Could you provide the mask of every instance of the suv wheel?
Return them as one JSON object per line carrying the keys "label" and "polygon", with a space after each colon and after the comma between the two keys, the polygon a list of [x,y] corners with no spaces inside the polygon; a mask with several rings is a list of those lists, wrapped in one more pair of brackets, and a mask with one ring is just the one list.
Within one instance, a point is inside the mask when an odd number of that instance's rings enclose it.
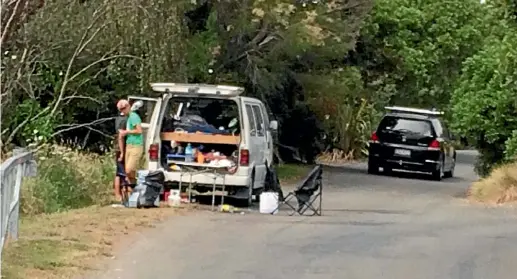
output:
{"label": "suv wheel", "polygon": [[441,181],[442,177],[444,176],[443,167],[443,162],[442,162],[439,167],[439,169],[432,172],[432,179],[437,181]]}
{"label": "suv wheel", "polygon": [[379,165],[378,165],[375,163],[369,160],[368,163],[368,173],[371,174],[378,174],[379,172]]}
{"label": "suv wheel", "polygon": [[454,176],[455,164],[455,158],[453,158],[453,160],[452,165],[450,170],[446,172],[444,172],[444,177],[448,178],[452,178]]}

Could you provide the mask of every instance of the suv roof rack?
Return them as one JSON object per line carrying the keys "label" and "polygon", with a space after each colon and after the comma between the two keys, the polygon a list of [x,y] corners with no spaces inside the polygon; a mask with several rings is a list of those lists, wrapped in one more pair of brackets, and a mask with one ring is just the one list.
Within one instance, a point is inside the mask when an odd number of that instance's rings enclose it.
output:
{"label": "suv roof rack", "polygon": [[391,106],[389,107],[385,107],[385,109],[391,112],[399,112],[415,114],[426,115],[431,115],[435,116],[442,115],[445,113],[443,111],[439,111],[434,109],[431,110],[414,108],[404,107],[395,106]]}
{"label": "suv roof rack", "polygon": [[244,88],[236,86],[221,85],[201,84],[172,83],[149,83],[153,91],[157,92],[178,94],[193,95],[213,95],[220,96],[233,97],[238,96],[244,92]]}

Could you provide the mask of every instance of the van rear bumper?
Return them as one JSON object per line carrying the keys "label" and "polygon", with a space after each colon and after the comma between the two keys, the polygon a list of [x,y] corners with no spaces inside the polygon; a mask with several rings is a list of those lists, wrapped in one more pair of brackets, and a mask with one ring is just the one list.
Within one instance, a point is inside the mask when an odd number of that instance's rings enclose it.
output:
{"label": "van rear bumper", "polygon": [[166,171],[164,173],[165,177],[165,181],[174,182],[179,182],[187,184],[192,183],[192,184],[213,185],[215,180],[215,185],[236,186],[249,186],[249,176],[231,175],[230,174],[224,175],[215,174],[212,172],[197,173],[185,172],[174,172]]}

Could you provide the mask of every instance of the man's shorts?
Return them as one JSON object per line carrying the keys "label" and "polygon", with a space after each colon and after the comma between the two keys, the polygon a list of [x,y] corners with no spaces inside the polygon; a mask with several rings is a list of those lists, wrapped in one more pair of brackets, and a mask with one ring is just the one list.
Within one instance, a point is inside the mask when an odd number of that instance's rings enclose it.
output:
{"label": "man's shorts", "polygon": [[125,168],[124,167],[124,163],[117,160],[116,165],[116,176],[120,177],[121,178],[125,178],[126,176]]}
{"label": "man's shorts", "polygon": [[137,171],[139,164],[143,154],[143,146],[139,145],[127,145],[125,151],[125,166],[126,174],[130,172],[134,172]]}

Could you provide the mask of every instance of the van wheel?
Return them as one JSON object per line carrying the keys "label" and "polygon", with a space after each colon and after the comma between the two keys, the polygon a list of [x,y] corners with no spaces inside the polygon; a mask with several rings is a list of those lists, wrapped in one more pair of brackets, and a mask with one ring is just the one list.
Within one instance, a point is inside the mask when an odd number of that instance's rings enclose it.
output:
{"label": "van wheel", "polygon": [[247,208],[248,207],[252,206],[253,202],[253,189],[255,174],[255,173],[253,170],[251,177],[250,182],[248,186],[248,196],[246,204]]}

